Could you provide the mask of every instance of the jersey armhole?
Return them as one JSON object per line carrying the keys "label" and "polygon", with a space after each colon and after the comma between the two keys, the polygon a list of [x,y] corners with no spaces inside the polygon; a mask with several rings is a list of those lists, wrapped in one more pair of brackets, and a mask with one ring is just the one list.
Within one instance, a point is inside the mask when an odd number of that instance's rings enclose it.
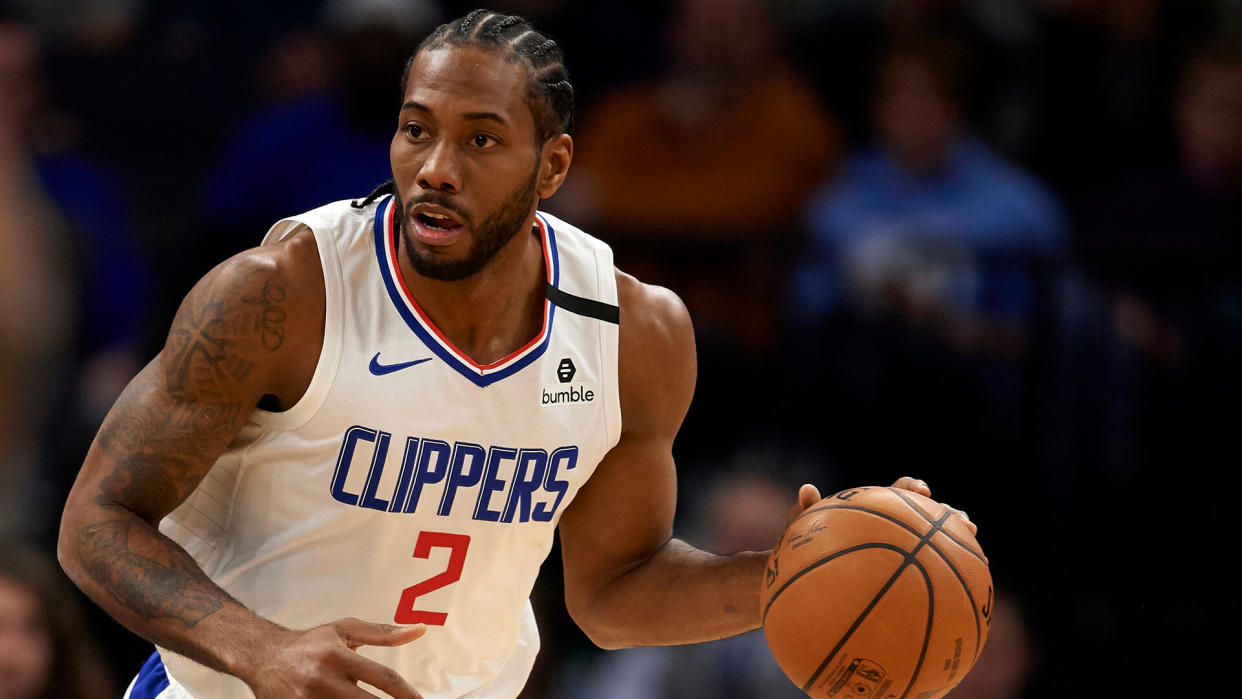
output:
{"label": "jersey armhole", "polygon": [[285,430],[296,429],[310,420],[322,405],[335,378],[342,352],[343,336],[343,279],[336,248],[329,236],[297,219],[285,219],[276,224],[264,238],[263,245],[279,242],[306,228],[310,230],[315,238],[325,286],[325,305],[324,334],[321,351],[310,383],[301,398],[287,410],[276,412],[256,408],[252,416],[252,421],[262,426]]}
{"label": "jersey armhole", "polygon": [[[607,322],[597,322],[599,338],[603,359],[604,380],[607,387],[605,394],[608,398],[605,407],[605,422],[607,433],[607,447],[610,451],[619,441],[622,429],[622,416],[620,406],[619,363],[619,340],[620,328],[619,324]],[[596,244],[596,261],[598,280],[597,288],[601,291],[602,301],[615,305],[619,303],[615,270],[611,249],[603,244]]]}

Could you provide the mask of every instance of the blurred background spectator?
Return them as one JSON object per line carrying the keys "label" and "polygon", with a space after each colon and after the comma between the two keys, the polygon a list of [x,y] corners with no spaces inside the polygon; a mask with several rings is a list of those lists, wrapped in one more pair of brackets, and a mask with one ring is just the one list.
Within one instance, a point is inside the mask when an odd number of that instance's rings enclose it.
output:
{"label": "blurred background spectator", "polygon": [[1173,152],[1169,121],[1168,99],[1187,43],[1208,29],[1213,21],[1211,3],[1164,0],[1044,0],[1042,108],[1038,136],[1026,154],[1036,167],[1057,180],[1068,193],[1079,196],[1122,170],[1155,167],[1172,162]]}
{"label": "blurred background spectator", "polygon": [[838,162],[842,143],[838,126],[798,67],[787,59],[781,32],[761,0],[673,0],[662,28],[666,67],[644,81],[618,86],[582,108],[575,145],[575,175],[550,203],[551,210],[607,237],[614,246],[618,266],[650,283],[677,287],[696,321],[700,374],[700,405],[717,408],[688,421],[681,438],[695,449],[728,449],[721,434],[745,435],[753,431],[744,416],[727,408],[729,402],[759,400],[772,370],[766,362],[778,342],[781,287],[801,238],[800,213],[813,186]]}
{"label": "blurred background spectator", "polygon": [[967,351],[1005,351],[1002,324],[1021,332],[1031,295],[1029,285],[1004,262],[1049,257],[1058,250],[1065,231],[1063,216],[1052,194],[1036,180],[1000,158],[974,136],[967,120],[964,100],[967,60],[963,47],[948,39],[922,39],[894,46],[878,60],[870,125],[875,143],[852,156],[840,176],[832,179],[809,203],[810,249],[796,270],[793,309],[800,321],[812,323],[848,303],[872,312],[889,312],[935,325],[945,339]]}
{"label": "blurred background spectator", "polygon": [[[1064,283],[1056,327],[1057,358],[1048,446],[1066,499],[1078,535],[1073,554],[1072,628],[1078,654],[1092,655],[1157,630],[1168,634],[1160,652],[1212,657],[1219,652],[1198,642],[1223,620],[1236,618],[1238,607],[1215,552],[1227,549],[1236,507],[1229,492],[1208,487],[1195,495],[1193,506],[1179,509],[1177,528],[1158,528],[1141,541],[1118,535],[1116,524],[1130,516],[1128,504],[1162,482],[1174,493],[1216,481],[1234,451],[1232,434],[1242,414],[1236,401],[1242,382],[1242,190],[1242,36],[1211,37],[1192,46],[1177,67],[1175,89],[1166,105],[1176,157],[1163,166],[1127,169],[1080,202],[1075,244],[1079,264]],[[1167,572],[1146,573],[1134,562],[1151,550],[1175,551],[1179,563]],[[1083,494],[1103,492],[1112,496],[1088,504]],[[1120,589],[1114,583],[1120,572],[1136,576]]]}
{"label": "blurred background spectator", "polygon": [[[1025,400],[1024,367],[1038,315],[1038,277],[1063,246],[1067,225],[1060,205],[1044,184],[998,155],[975,134],[966,109],[970,61],[965,45],[945,36],[895,39],[877,59],[868,126],[871,141],[851,155],[839,175],[826,181],[804,209],[810,239],[793,273],[788,302],[791,347],[819,359],[811,366],[799,366],[790,385],[813,386],[830,399],[792,405],[789,420],[823,439],[824,450],[835,455],[850,478],[863,478],[878,467],[894,473],[928,453],[953,454],[955,473],[936,482],[948,488],[988,473],[988,463],[1017,459]],[[889,439],[895,429],[908,439]]]}
{"label": "blurred background spectator", "polygon": [[253,114],[245,115],[207,171],[203,187],[201,224],[210,231],[219,257],[249,246],[258,234],[291,211],[304,211],[338,199],[361,195],[389,177],[388,150],[395,127],[393,106],[399,95],[399,70],[394,80],[390,66],[403,66],[410,48],[439,23],[438,9],[422,0],[334,0],[324,6],[322,23],[316,29],[299,29],[275,38],[257,67],[265,101]]}
{"label": "blurred background spectator", "polygon": [[[567,673],[554,696],[558,699],[677,699],[688,697],[795,699],[806,696],[784,676],[766,645],[762,631],[756,631],[716,642],[682,646],[626,649],[604,655],[580,673]],[[683,517],[693,524],[685,530],[685,539],[706,550],[728,553],[769,548],[786,527],[791,493],[799,486],[788,474],[739,471],[722,475],[709,486],[696,511]],[[746,465],[749,469],[760,463],[757,459]]]}
{"label": "blurred background spectator", "polygon": [[112,677],[97,648],[95,635],[86,625],[74,589],[52,559],[6,540],[0,542],[0,696],[4,699],[95,699],[108,696],[117,696]]}
{"label": "blurred background spectator", "polygon": [[[81,123],[52,104],[43,53],[36,31],[28,25],[6,22],[0,42],[7,47],[9,79],[14,86],[7,104],[12,134],[28,163],[33,183],[54,213],[48,223],[56,227],[55,235],[30,236],[30,245],[50,245],[43,252],[45,269],[20,252],[12,257],[22,265],[23,283],[62,285],[62,292],[72,293],[72,299],[25,302],[37,310],[39,326],[55,328],[59,316],[76,319],[76,338],[66,357],[45,347],[38,358],[39,370],[31,370],[40,382],[25,389],[51,399],[39,401],[45,406],[56,405],[54,448],[64,449],[54,460],[78,458],[105,413],[130,378],[144,365],[149,287],[147,263],[137,246],[124,196],[112,168],[84,147]],[[56,493],[67,474],[40,474],[21,491],[28,524],[44,529],[51,528],[59,503]],[[40,347],[37,339],[27,346]]]}
{"label": "blurred background spectator", "polygon": [[[735,480],[738,470],[783,484],[814,480],[826,491],[913,474],[930,481],[938,497],[970,511],[1001,587],[991,640],[976,670],[952,697],[1144,696],[1225,655],[1209,638],[1238,614],[1228,576],[1239,512],[1221,478],[1233,468],[1242,369],[1242,0],[496,0],[491,7],[527,15],[564,45],[580,105],[573,173],[548,208],[610,241],[622,268],[679,292],[693,311],[700,352],[699,391],[677,448],[682,529],[719,550],[766,546],[771,538],[757,511],[780,500],[770,484]],[[334,200],[361,196],[385,178],[403,60],[434,23],[474,8],[469,0],[0,1],[0,348],[0,526],[49,554],[61,502],[101,416],[127,378],[155,353],[178,303],[194,280],[223,258],[258,241],[274,219]],[[715,685],[753,686],[712,669],[736,655],[755,662],[752,678],[771,677],[759,635],[681,649],[605,654],[594,649],[565,615],[555,550],[534,593],[545,648],[525,696],[669,696],[721,695]],[[92,607],[85,609],[120,692],[150,649]]]}
{"label": "blurred background spectator", "polygon": [[0,211],[5,212],[0,218],[0,535],[13,531],[28,533],[41,514],[39,507],[57,508],[56,497],[40,497],[41,450],[48,420],[59,417],[45,399],[49,388],[58,384],[61,372],[71,370],[63,363],[74,320],[69,298],[72,278],[58,257],[64,252],[63,220],[41,182],[38,157],[32,152],[29,133],[41,96],[36,80],[37,37],[24,25],[0,19]]}

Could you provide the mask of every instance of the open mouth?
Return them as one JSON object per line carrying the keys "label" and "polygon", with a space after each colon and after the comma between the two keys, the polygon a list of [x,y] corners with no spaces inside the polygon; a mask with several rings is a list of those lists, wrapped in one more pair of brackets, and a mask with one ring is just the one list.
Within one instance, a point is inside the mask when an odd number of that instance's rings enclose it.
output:
{"label": "open mouth", "polygon": [[445,231],[455,229],[462,225],[453,218],[446,214],[427,212],[421,212],[416,214],[416,218],[421,225],[434,230]]}
{"label": "open mouth", "polygon": [[443,207],[429,204],[421,204],[415,208],[413,219],[415,238],[424,244],[438,247],[451,245],[459,239],[464,231],[463,224],[454,214]]}

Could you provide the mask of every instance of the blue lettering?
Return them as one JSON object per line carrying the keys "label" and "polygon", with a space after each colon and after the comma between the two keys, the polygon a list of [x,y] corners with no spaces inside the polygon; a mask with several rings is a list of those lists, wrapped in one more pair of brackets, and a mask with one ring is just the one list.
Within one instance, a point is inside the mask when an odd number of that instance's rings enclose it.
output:
{"label": "blue lettering", "polygon": [[542,485],[548,461],[547,451],[541,449],[524,449],[519,452],[512,486],[502,514],[501,521],[511,523],[520,506],[519,522],[526,522],[530,520],[531,503],[533,494]]}
{"label": "blue lettering", "polygon": [[360,503],[362,507],[384,511],[388,509],[388,502],[376,497],[376,493],[386,460],[391,434],[383,431],[378,433],[378,437],[362,499]]}
{"label": "blue lettering", "polygon": [[575,445],[556,449],[549,458],[548,468],[544,485],[545,490],[551,493],[556,493],[556,497],[550,509],[545,508],[545,503],[538,503],[534,508],[531,519],[542,522],[550,522],[555,514],[568,490],[569,482],[557,478],[561,465],[564,465],[565,470],[570,470],[576,467],[578,449]]}
{"label": "blue lettering", "polygon": [[441,516],[447,516],[451,511],[457,489],[461,487],[472,487],[478,484],[482,476],[486,458],[486,450],[479,445],[471,443],[457,442],[454,447],[450,470],[437,514]]}
{"label": "blue lettering", "polygon": [[[572,445],[559,447],[550,453],[542,448],[523,448],[406,437],[397,475],[384,478],[393,433],[354,424],[345,430],[330,485],[330,493],[334,500],[347,505],[394,513],[417,511],[425,487],[443,484],[428,497],[423,509],[433,508],[439,517],[451,516],[459,491],[466,490],[462,497],[472,500],[466,513],[459,512],[458,516],[471,515],[474,520],[506,523],[553,522],[569,495],[574,479],[568,474],[578,466],[579,448]],[[365,480],[357,470],[350,476],[355,459],[370,461]],[[370,454],[358,455],[361,442],[371,442]]]}
{"label": "blue lettering", "polygon": [[501,461],[515,459],[518,450],[501,447],[492,447],[489,453],[487,467],[482,482],[475,509],[474,519],[486,521],[498,521],[500,517],[500,512],[490,509],[490,501],[493,493],[503,490],[506,482],[496,477]]}
{"label": "blue lettering", "polygon": [[406,499],[414,469],[419,443],[418,438],[408,436],[406,443],[397,485],[387,511],[394,512],[400,511]]}
{"label": "blue lettering", "polygon": [[344,487],[357,443],[361,440],[374,442],[378,432],[361,426],[352,426],[346,430],[343,440],[331,486],[331,492],[334,499],[347,505],[358,505],[359,495],[345,492]]}
{"label": "blue lettering", "polygon": [[443,482],[446,475],[452,449],[448,443],[440,440],[424,439],[419,455],[414,484],[409,500],[405,505],[404,512],[415,512],[422,490],[425,485]]}

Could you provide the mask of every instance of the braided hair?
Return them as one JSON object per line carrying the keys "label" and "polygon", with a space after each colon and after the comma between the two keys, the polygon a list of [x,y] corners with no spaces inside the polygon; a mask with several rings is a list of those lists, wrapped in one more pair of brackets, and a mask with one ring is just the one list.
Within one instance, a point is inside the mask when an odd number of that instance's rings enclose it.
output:
{"label": "braided hair", "polygon": [[[449,47],[473,47],[500,53],[510,60],[525,62],[531,73],[527,98],[535,121],[536,143],[540,146],[549,139],[571,130],[574,113],[574,92],[560,47],[552,38],[536,30],[523,18],[481,9],[477,9],[462,17],[440,26],[422,42],[406,62],[401,79],[402,95],[405,90],[411,68],[417,56],[425,50],[434,50]],[[395,191],[395,184],[390,180],[375,188],[362,202],[352,203],[357,208],[363,208],[379,198]]]}

